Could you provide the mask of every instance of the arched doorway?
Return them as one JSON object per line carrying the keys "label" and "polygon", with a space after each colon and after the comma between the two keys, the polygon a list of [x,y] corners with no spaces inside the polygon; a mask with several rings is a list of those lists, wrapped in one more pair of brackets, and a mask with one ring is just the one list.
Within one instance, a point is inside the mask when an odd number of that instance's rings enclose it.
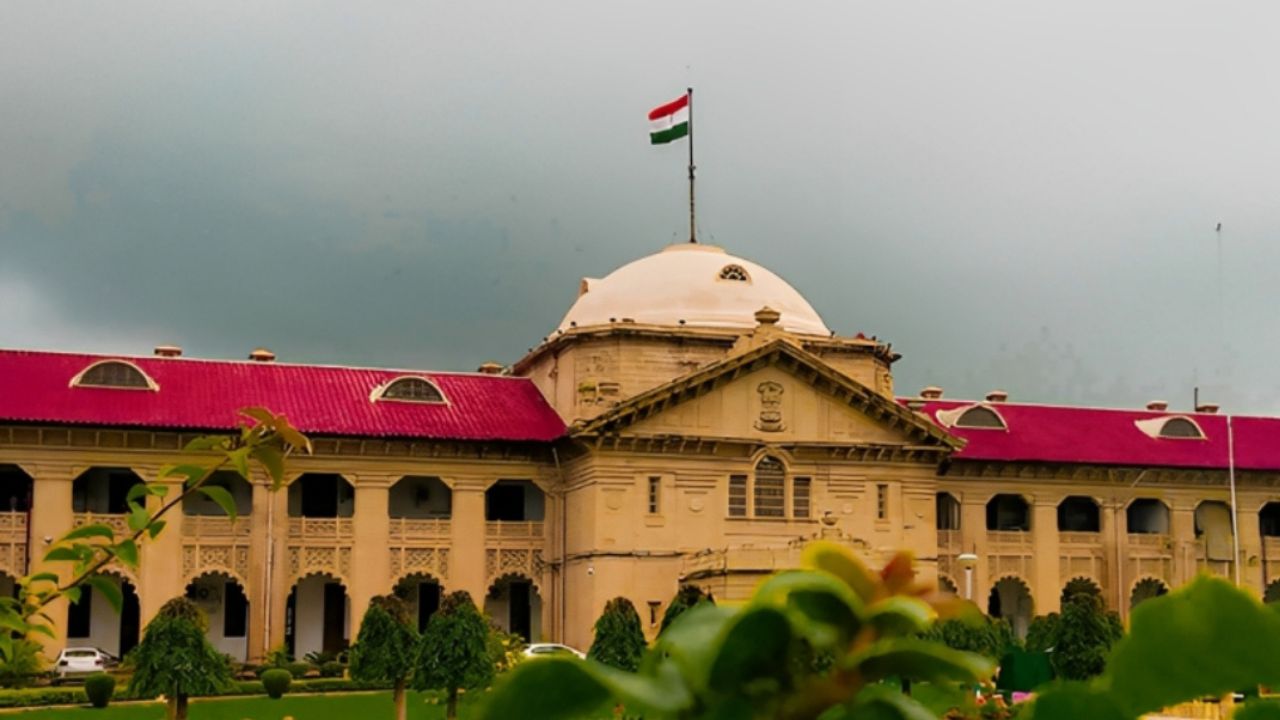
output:
{"label": "arched doorway", "polygon": [[420,476],[406,476],[397,481],[390,489],[388,495],[388,516],[395,519],[447,519],[451,517],[452,499],[452,491],[443,481],[436,477]]}
{"label": "arched doorway", "polygon": [[1280,601],[1280,580],[1274,580],[1267,585],[1264,594],[1264,602],[1269,604]]}
{"label": "arched doorway", "polygon": [[333,518],[349,518],[353,516],[355,500],[353,486],[341,475],[329,473],[305,473],[290,484],[288,488],[288,516],[296,517],[324,519]]}
{"label": "arched doorway", "polygon": [[1019,495],[1011,494],[998,494],[989,501],[986,508],[986,519],[988,531],[1026,532],[1031,529],[1030,509],[1026,499]]}
{"label": "arched doorway", "polygon": [[32,478],[17,466],[0,464],[0,513],[27,513],[31,508]]}
{"label": "arched doorway", "polygon": [[220,572],[210,572],[201,575],[190,582],[186,589],[186,595],[205,612],[209,622],[207,634],[212,645],[220,652],[242,662],[248,659],[247,647],[249,612],[249,604],[243,586],[231,575]]}
{"label": "arched doorway", "polygon": [[487,489],[485,496],[487,521],[519,522],[526,521],[543,521],[545,513],[545,493],[535,484],[528,480],[499,480]]}
{"label": "arched doorway", "polygon": [[521,636],[529,643],[541,639],[541,620],[542,602],[536,586],[530,579],[519,575],[508,575],[497,580],[489,589],[484,602],[484,610],[498,627],[507,632]]}
{"label": "arched doorway", "polygon": [[1079,532],[1096,533],[1100,531],[1100,511],[1098,505],[1094,499],[1086,496],[1071,496],[1064,499],[1057,507],[1058,526],[1059,532]]}
{"label": "arched doorway", "polygon": [[309,655],[322,653],[337,654],[348,648],[350,635],[350,617],[349,600],[342,580],[327,574],[311,574],[300,579],[294,584],[287,601],[285,624],[286,644],[294,658],[304,659]]}
{"label": "arched doorway", "polygon": [[1170,523],[1168,506],[1158,499],[1150,498],[1139,498],[1130,503],[1126,511],[1127,533],[1132,534],[1168,534]]}
{"label": "arched doorway", "polygon": [[99,648],[120,658],[138,644],[140,632],[140,604],[133,582],[113,573],[101,575],[119,588],[122,599],[122,608],[118,615],[107,598],[90,585],[83,586],[80,597],[77,601],[68,605],[67,632],[67,644]]}
{"label": "arched doorway", "polygon": [[1001,579],[992,587],[988,602],[988,615],[1008,621],[1017,637],[1025,638],[1033,613],[1033,601],[1027,585],[1017,577],[1009,576]]}
{"label": "arched doorway", "polygon": [[425,632],[430,617],[438,610],[443,594],[441,586],[438,580],[428,574],[422,573],[416,573],[404,577],[397,584],[394,590],[394,594],[407,604],[412,618],[416,618],[416,624],[419,632]]}
{"label": "arched doorway", "polygon": [[1062,605],[1066,605],[1074,596],[1082,594],[1092,596],[1102,600],[1102,592],[1100,587],[1092,579],[1084,577],[1077,577],[1072,579],[1065,585],[1061,595],[1060,601]]}
{"label": "arched doorway", "polygon": [[74,480],[72,486],[72,509],[74,513],[123,515],[129,512],[127,497],[129,491],[133,486],[145,482],[129,468],[109,467],[93,467],[83,473]]}
{"label": "arched doorway", "polygon": [[1141,603],[1147,600],[1164,595],[1168,593],[1168,588],[1163,581],[1153,578],[1144,578],[1136,583],[1131,594],[1130,610],[1134,609]]}

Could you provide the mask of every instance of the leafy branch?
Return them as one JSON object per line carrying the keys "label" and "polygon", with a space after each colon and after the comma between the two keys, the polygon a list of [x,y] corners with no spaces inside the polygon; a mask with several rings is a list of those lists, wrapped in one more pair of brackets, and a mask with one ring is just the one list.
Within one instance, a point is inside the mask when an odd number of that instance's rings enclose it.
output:
{"label": "leafy branch", "polygon": [[[253,464],[262,468],[271,479],[272,492],[284,485],[286,459],[294,452],[311,452],[310,440],[288,423],[288,419],[262,408],[250,408],[240,411],[244,419],[236,436],[211,435],[195,438],[182,449],[185,454],[214,457],[211,461],[173,464],[162,467],[155,482],[137,484],[126,493],[128,535],[117,540],[115,528],[100,522],[77,527],[60,537],[42,559],[47,563],[72,562],[71,577],[64,582],[58,572],[44,571],[25,576],[18,581],[19,592],[16,598],[0,598],[0,628],[9,631],[0,633],[0,660],[12,657],[14,638],[38,633],[55,638],[52,619],[45,610],[61,597],[76,603],[86,586],[98,590],[118,613],[124,602],[120,587],[99,573],[113,563],[135,570],[139,564],[139,544],[157,537],[166,525],[165,516],[191,496],[201,494],[219,506],[234,523],[237,518],[236,500],[227,489],[208,483],[218,473],[231,469],[249,481]],[[146,507],[149,497],[164,499],[169,495],[171,481],[182,478],[182,491],[161,503],[153,512]]]}

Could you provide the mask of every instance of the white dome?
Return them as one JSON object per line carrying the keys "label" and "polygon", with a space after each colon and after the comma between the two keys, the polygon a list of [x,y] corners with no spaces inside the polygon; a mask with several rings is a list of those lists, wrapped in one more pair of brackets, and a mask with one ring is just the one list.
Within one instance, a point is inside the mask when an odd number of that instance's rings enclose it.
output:
{"label": "white dome", "polygon": [[766,306],[781,312],[780,327],[793,333],[829,335],[830,331],[811,305],[789,284],[771,271],[755,263],[727,254],[722,248],[701,244],[685,243],[669,246],[658,253],[641,258],[619,268],[602,279],[584,279],[580,295],[559,326],[560,330],[602,325],[629,320],[643,324],[702,327],[750,328],[756,326],[755,312]]}

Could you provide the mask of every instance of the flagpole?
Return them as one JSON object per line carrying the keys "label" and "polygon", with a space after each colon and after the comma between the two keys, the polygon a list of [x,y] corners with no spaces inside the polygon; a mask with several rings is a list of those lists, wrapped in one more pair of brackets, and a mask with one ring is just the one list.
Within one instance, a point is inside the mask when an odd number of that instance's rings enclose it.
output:
{"label": "flagpole", "polygon": [[689,243],[696,243],[695,197],[694,188],[695,178],[693,122],[693,88],[687,88],[689,119],[688,145],[689,149],[688,178],[689,182],[689,214],[690,228]]}

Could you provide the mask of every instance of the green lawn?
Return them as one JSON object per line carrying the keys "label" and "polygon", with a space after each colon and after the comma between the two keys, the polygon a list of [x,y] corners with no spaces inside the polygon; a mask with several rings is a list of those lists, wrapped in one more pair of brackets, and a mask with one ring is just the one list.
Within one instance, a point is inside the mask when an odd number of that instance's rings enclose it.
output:
{"label": "green lawn", "polygon": [[[237,698],[194,700],[190,707],[190,720],[281,720],[287,716],[298,720],[378,720],[395,718],[390,692],[322,695],[288,695],[277,701],[262,696]],[[164,720],[165,708],[159,703],[114,705],[104,710],[63,708],[30,710],[2,714],[17,720]],[[428,704],[422,694],[409,693],[409,720],[435,720],[444,718],[444,704]],[[460,718],[466,719],[471,704],[464,695],[460,708]]]}

